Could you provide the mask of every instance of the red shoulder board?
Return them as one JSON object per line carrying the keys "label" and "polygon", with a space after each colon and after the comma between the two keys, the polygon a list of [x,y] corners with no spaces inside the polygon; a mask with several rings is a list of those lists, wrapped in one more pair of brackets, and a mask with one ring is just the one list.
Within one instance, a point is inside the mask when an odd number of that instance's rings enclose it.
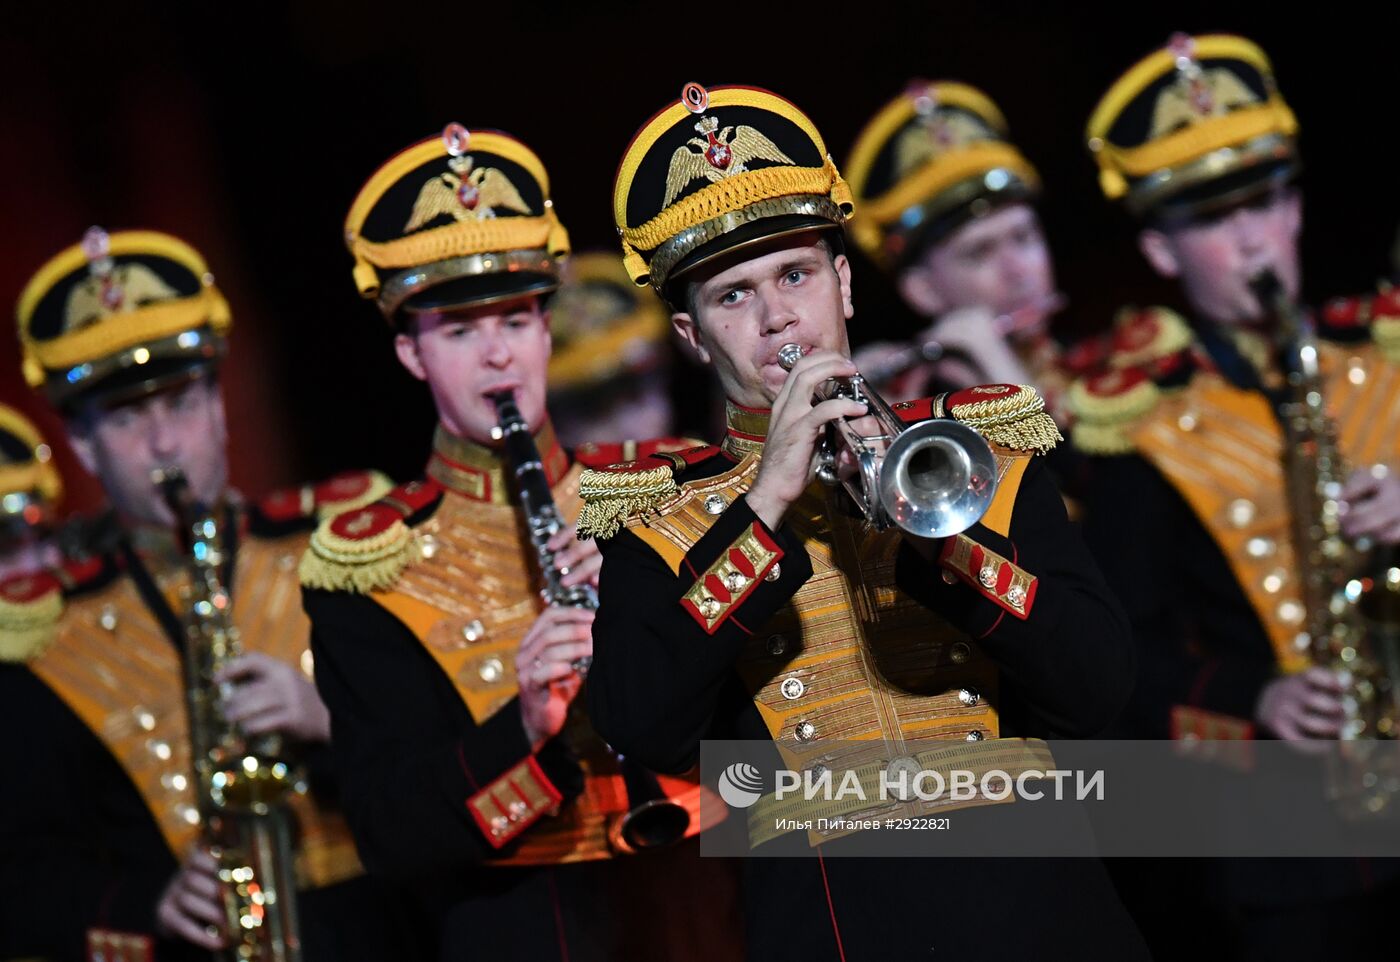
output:
{"label": "red shoulder board", "polygon": [[338,503],[357,501],[370,495],[382,477],[375,472],[369,471],[348,471],[336,475],[312,487],[314,505],[318,508],[332,506]]}
{"label": "red shoulder board", "polygon": [[891,405],[891,409],[906,423],[912,423],[930,419],[935,416],[933,408],[934,398],[922,398],[899,402]]}
{"label": "red shoulder board", "polygon": [[[611,470],[613,465],[649,460],[655,454],[674,454],[683,455],[687,452],[703,450],[713,453],[716,449],[700,444],[693,439],[664,437],[642,441],[629,441],[617,443],[601,443],[591,442],[581,445],[575,452],[575,459],[586,468],[601,470]],[[693,459],[686,463],[694,463]]]}
{"label": "red shoulder board", "polygon": [[439,483],[431,479],[421,479],[395,487],[371,507],[385,505],[399,511],[405,519],[428,507],[442,496],[443,490]]}
{"label": "red shoulder board", "polygon": [[40,600],[51,594],[62,594],[62,585],[58,578],[52,573],[45,570],[33,573],[13,575],[0,582],[0,601],[15,605],[27,605]]}
{"label": "red shoulder board", "polygon": [[1111,352],[1111,337],[1103,334],[1086,338],[1068,347],[1062,354],[1062,366],[1072,377],[1083,377],[1103,368]]}
{"label": "red shoulder board", "polygon": [[281,523],[309,517],[314,506],[308,502],[304,488],[297,487],[281,489],[270,493],[259,499],[256,506],[259,513],[268,520],[274,523]]}
{"label": "red shoulder board", "polygon": [[109,570],[111,566],[107,559],[99,555],[92,555],[81,558],[65,558],[55,573],[67,593],[71,594],[100,580]]}
{"label": "red shoulder board", "polygon": [[1362,327],[1369,323],[1371,318],[1371,307],[1370,298],[1356,297],[1332,298],[1324,306],[1321,320],[1326,327],[1340,329]]}
{"label": "red shoulder board", "polygon": [[1373,300],[1371,313],[1374,320],[1379,320],[1384,318],[1393,319],[1400,318],[1400,287],[1392,287],[1378,293]]}
{"label": "red shoulder board", "polygon": [[1088,394],[1097,398],[1109,398],[1126,394],[1136,386],[1150,379],[1146,371],[1140,368],[1132,368],[1106,372],[1083,379],[1084,387]]}

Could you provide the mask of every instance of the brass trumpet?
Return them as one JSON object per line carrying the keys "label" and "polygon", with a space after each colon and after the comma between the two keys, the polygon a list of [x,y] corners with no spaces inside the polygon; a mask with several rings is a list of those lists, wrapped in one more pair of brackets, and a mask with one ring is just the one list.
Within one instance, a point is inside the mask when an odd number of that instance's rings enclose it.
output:
{"label": "brass trumpet", "polygon": [[[848,417],[830,423],[818,449],[818,477],[828,485],[842,484],[876,531],[895,525],[912,535],[928,538],[945,538],[959,533],[978,521],[989,507],[997,486],[997,465],[988,443],[974,430],[952,419],[936,419],[907,426],[861,375],[828,379],[816,391],[817,400],[843,398],[863,403],[880,428],[879,434],[863,435]],[[778,350],[779,363],[789,372],[805,352],[796,344],[785,344]],[[843,452],[850,460],[843,464]]]}

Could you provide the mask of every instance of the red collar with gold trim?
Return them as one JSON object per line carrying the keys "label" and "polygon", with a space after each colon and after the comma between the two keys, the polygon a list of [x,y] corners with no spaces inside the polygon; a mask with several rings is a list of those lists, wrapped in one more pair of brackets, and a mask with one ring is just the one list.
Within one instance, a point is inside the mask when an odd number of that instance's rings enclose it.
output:
{"label": "red collar with gold trim", "polygon": [[[512,491],[507,481],[509,466],[502,451],[456,436],[440,424],[435,431],[433,450],[426,469],[428,476],[449,490],[471,500],[502,504],[511,503]],[[548,483],[552,488],[569,469],[571,461],[557,438],[550,422],[546,421],[535,434],[534,439],[540,455]]]}

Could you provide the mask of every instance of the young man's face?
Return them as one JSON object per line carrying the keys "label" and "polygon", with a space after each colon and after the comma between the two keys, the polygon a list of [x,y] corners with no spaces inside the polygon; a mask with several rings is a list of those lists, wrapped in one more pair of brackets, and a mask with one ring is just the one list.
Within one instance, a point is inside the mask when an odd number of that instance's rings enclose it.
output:
{"label": "young man's face", "polygon": [[551,346],[547,315],[537,296],[531,295],[500,303],[416,315],[411,321],[411,331],[395,337],[399,360],[417,378],[427,383],[443,426],[454,435],[485,444],[492,444],[491,431],[499,423],[492,395],[506,389],[514,392],[518,407],[533,431],[544,424],[546,375]]}
{"label": "young man's face", "polygon": [[69,442],[86,470],[100,480],[110,504],[130,523],[169,526],[176,522],[151,476],[159,469],[174,467],[183,472],[195,500],[211,506],[223,497],[228,478],[226,417],[222,393],[215,378],[203,374],[193,380],[110,408],[92,407],[69,424]]}
{"label": "young man's face", "polygon": [[1142,230],[1139,239],[1141,249],[1155,270],[1164,277],[1180,279],[1185,296],[1194,310],[1207,320],[1224,325],[1249,325],[1257,322],[1264,313],[1249,286],[1249,280],[1266,268],[1274,272],[1288,296],[1296,298],[1300,290],[1298,242],[1301,229],[1301,198],[1296,188],[1274,191],[1253,202],[1233,207],[1218,215],[1173,226]]}
{"label": "young man's face", "polygon": [[900,274],[900,292],[915,310],[927,317],[966,307],[986,307],[996,315],[1009,314],[1017,309],[1049,301],[1055,286],[1052,261],[1037,214],[1029,204],[1017,203],[966,223],[929,248]]}
{"label": "young man's face", "polygon": [[844,255],[833,256],[817,231],[777,239],[741,260],[722,259],[714,268],[699,268],[690,282],[687,310],[673,314],[673,324],[705,364],[712,364],[728,399],[743,406],[770,408],[788,375],[778,362],[778,350],[790,342],[807,349],[820,348],[850,356],[845,322],[853,315],[849,264]]}

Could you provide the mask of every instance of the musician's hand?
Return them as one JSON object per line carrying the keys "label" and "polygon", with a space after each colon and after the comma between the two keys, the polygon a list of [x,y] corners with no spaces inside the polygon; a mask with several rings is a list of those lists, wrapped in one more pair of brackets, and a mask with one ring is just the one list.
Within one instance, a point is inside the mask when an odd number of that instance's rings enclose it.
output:
{"label": "musician's hand", "polygon": [[591,657],[593,648],[591,629],[596,612],[585,608],[550,606],[541,613],[522,640],[515,659],[515,664],[523,724],[527,738],[535,751],[562,729],[569,705],[578,692],[582,679],[571,665],[580,658]]}
{"label": "musician's hand", "polygon": [[222,929],[226,921],[223,905],[221,884],[217,876],[217,862],[206,850],[192,848],[162,894],[157,904],[155,918],[158,933],[164,937],[178,937],[204,949],[217,950],[227,945]]}
{"label": "musician's hand", "polygon": [[551,537],[548,543],[550,549],[555,552],[555,562],[561,573],[560,582],[565,588],[587,583],[597,588],[599,574],[602,564],[602,556],[596,540],[579,541],[577,537],[577,526],[562,529]]}
{"label": "musician's hand", "polygon": [[1372,468],[1357,469],[1342,488],[1341,497],[1345,506],[1340,519],[1343,533],[1350,539],[1368,537],[1381,544],[1388,545],[1400,544],[1400,476],[1380,464]]}
{"label": "musician's hand", "polygon": [[258,735],[275,732],[305,741],[330,741],[330,716],[315,687],[298,668],[261,653],[251,653],[233,660],[214,677],[218,683],[231,682],[235,686],[223,705],[227,720],[240,724],[248,735]]}
{"label": "musician's hand", "polygon": [[919,336],[920,341],[937,341],[948,354],[959,355],[965,366],[950,381],[961,386],[969,386],[973,383],[1000,383],[1021,384],[1030,381],[1028,373],[1003,334],[999,331],[996,316],[990,308],[983,306],[971,306],[952,310],[943,314]]}
{"label": "musician's hand", "polygon": [[758,475],[746,498],[749,508],[772,530],[778,526],[787,510],[803,492],[814,476],[817,446],[825,424],[840,417],[865,415],[865,405],[845,399],[834,399],[812,404],[815,391],[828,378],[854,375],[858,368],[848,359],[832,351],[814,350],[794,364],[775,400]]}
{"label": "musician's hand", "polygon": [[[1261,692],[1255,711],[1257,721],[1279,738],[1306,747],[1306,743],[1316,740],[1335,740],[1340,733],[1345,717],[1342,699],[1344,691],[1343,681],[1335,671],[1321,667],[1312,667],[1302,672],[1276,679],[1268,683]],[[1312,745],[1313,750],[1322,751],[1326,746]]]}

